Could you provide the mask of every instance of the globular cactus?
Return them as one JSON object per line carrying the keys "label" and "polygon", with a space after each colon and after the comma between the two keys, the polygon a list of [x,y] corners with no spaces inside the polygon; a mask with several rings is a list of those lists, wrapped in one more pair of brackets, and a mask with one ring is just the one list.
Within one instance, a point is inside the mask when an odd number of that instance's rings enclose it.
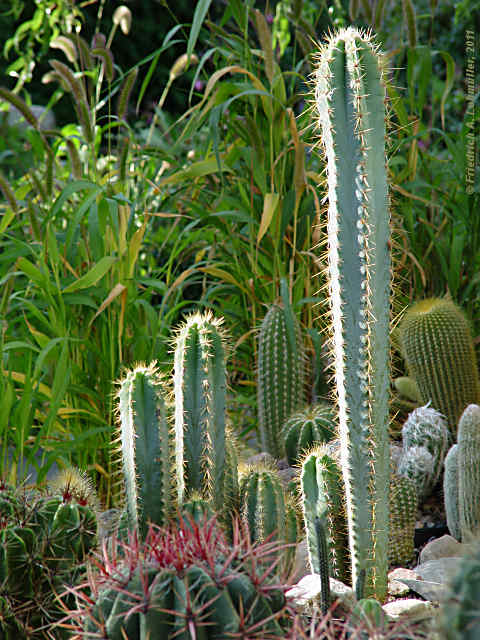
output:
{"label": "globular cactus", "polygon": [[282,431],[282,436],[285,452],[289,465],[292,466],[299,462],[302,455],[316,444],[325,443],[331,440],[335,435],[336,425],[334,411],[330,404],[317,404],[306,408],[291,415],[284,424]]}
{"label": "globular cactus", "polygon": [[334,458],[329,455],[326,446],[319,446],[310,451],[304,458],[301,464],[300,482],[301,486],[301,501],[306,534],[309,561],[312,573],[320,574],[322,567],[322,559],[319,555],[317,539],[316,518],[319,518],[320,522],[326,533],[329,552],[329,572],[332,577],[344,581],[348,578],[349,569],[347,527],[344,511],[343,499],[344,491],[340,470]]}
{"label": "globular cactus", "polygon": [[399,326],[398,334],[401,351],[405,360],[409,374],[417,383],[424,404],[429,402],[446,417],[450,431],[455,436],[459,418],[467,405],[480,402],[480,384],[474,346],[468,321],[460,308],[449,299],[431,298],[419,302],[408,309]]}
{"label": "globular cactus", "polygon": [[160,375],[154,365],[147,366],[139,365],[127,373],[121,382],[118,394],[118,412],[120,431],[119,438],[121,446],[123,476],[125,485],[127,522],[130,529],[138,528],[141,535],[145,534],[149,520],[160,525],[166,523],[173,513],[174,499],[172,478],[173,460],[172,440],[166,413],[165,381]]}
{"label": "globular cactus", "polygon": [[[416,483],[419,496],[423,499],[429,495],[439,479],[442,471],[443,461],[447,452],[450,439],[450,432],[444,417],[432,407],[426,406],[417,408],[410,413],[402,428],[402,440],[403,450],[402,457],[406,456],[411,459],[404,464],[401,458],[399,464],[403,476],[412,473],[416,476]],[[419,473],[415,469],[412,459],[419,456],[408,453],[411,448],[426,448],[432,457],[430,473],[430,462],[428,463],[429,473],[423,476],[423,487],[420,483]],[[425,468],[425,464],[419,462],[419,471]]]}
{"label": "globular cactus", "polygon": [[449,450],[445,458],[444,465],[443,491],[447,526],[451,536],[460,541],[461,537],[459,510],[458,473],[458,445],[454,444]]}
{"label": "globular cactus", "polygon": [[328,206],[328,269],[331,316],[332,352],[335,363],[335,388],[338,406],[341,449],[341,466],[344,477],[353,584],[354,588],[362,572],[366,573],[366,595],[373,593],[382,601],[387,593],[389,503],[388,493],[390,468],[388,432],[389,420],[390,360],[390,301],[391,289],[390,220],[385,145],[387,92],[384,59],[369,35],[350,27],[331,36],[321,49],[315,78],[315,96],[321,136],[327,162]]}
{"label": "globular cactus", "polygon": [[305,405],[305,351],[300,326],[290,306],[275,304],[268,310],[261,324],[258,340],[257,384],[258,418],[262,448],[276,458],[281,458],[283,454],[281,432],[284,423],[291,414]]}
{"label": "globular cactus", "polygon": [[215,511],[220,514],[224,507],[224,496],[226,453],[225,433],[226,387],[225,344],[220,321],[209,312],[191,314],[178,331],[175,341],[174,372],[175,418],[175,462],[178,498],[180,505],[194,491],[200,492],[205,498],[210,500]]}
{"label": "globular cactus", "polygon": [[477,537],[480,533],[480,412],[480,406],[471,404],[463,412],[458,425],[458,450],[457,454],[458,474],[458,503],[459,521],[462,541],[466,542],[473,537]]}
{"label": "globular cactus", "polygon": [[213,518],[198,522],[181,520],[178,526],[163,528],[151,525],[143,542],[133,533],[122,543],[112,539],[112,550],[103,549],[103,556],[97,562],[98,571],[89,572],[89,582],[76,588],[78,609],[70,614],[76,621],[78,635],[94,635],[109,640],[145,640],[165,640],[199,638],[206,640],[230,637],[250,637],[248,630],[257,637],[278,637],[282,630],[278,621],[284,612],[285,600],[281,586],[274,583],[264,563],[269,558],[273,565],[271,548],[260,546],[254,549],[248,539],[248,532],[236,529],[232,544],[228,543],[222,531]]}
{"label": "globular cactus", "polygon": [[418,500],[421,501],[426,498],[432,486],[431,482],[434,472],[434,459],[432,455],[426,447],[410,447],[402,452],[397,469],[397,474],[408,478],[415,484]]}
{"label": "globular cactus", "polygon": [[38,639],[46,637],[45,630],[63,617],[64,612],[56,598],[57,593],[71,587],[84,569],[84,563],[90,551],[95,547],[97,526],[96,511],[98,504],[92,487],[85,475],[74,469],[68,469],[56,483],[54,493],[41,493],[36,490],[15,489],[2,485],[0,489],[0,582],[1,586],[0,607],[0,636],[9,640],[15,638],[27,638]]}
{"label": "globular cactus", "polygon": [[480,593],[480,552],[477,539],[476,549],[472,554],[463,558],[457,573],[450,583],[448,596],[443,599],[437,619],[436,629],[439,640],[477,640],[480,636],[480,617],[479,613]]}
{"label": "globular cactus", "polygon": [[[250,466],[245,471],[240,480],[240,494],[241,516],[246,523],[250,533],[251,541],[261,543],[267,540],[273,540],[292,545],[297,541],[297,520],[295,508],[291,501],[287,499],[281,479],[276,471],[266,465]],[[282,551],[283,560],[282,567],[288,571],[294,559],[294,548],[290,547]]]}
{"label": "globular cactus", "polygon": [[389,558],[390,564],[404,566],[414,558],[414,538],[418,501],[415,483],[408,477],[393,475],[391,480],[390,489],[390,524],[389,547]]}

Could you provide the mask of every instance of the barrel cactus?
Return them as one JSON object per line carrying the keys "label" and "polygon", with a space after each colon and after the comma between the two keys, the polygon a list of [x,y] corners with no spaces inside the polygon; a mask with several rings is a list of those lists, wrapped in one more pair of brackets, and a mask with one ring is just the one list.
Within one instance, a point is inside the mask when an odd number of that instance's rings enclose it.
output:
{"label": "barrel cactus", "polygon": [[450,431],[455,436],[459,418],[467,405],[480,402],[480,383],[473,341],[468,321],[463,311],[452,300],[445,298],[429,298],[417,303],[407,310],[399,326],[398,332],[400,347],[410,375],[416,382],[424,404],[431,402],[432,406],[446,417]]}
{"label": "barrel cactus", "polygon": [[270,307],[261,324],[258,339],[257,390],[258,402],[258,418],[262,449],[278,459],[283,456],[281,432],[284,423],[293,412],[302,408],[305,404],[305,353],[300,326],[290,306],[283,304],[275,304]]}
{"label": "barrel cactus", "polygon": [[284,424],[282,431],[282,437],[284,444],[285,452],[289,465],[292,466],[298,463],[303,453],[310,449],[317,444],[328,442],[334,437],[336,428],[335,414],[331,405],[325,404],[319,404],[307,407],[291,415]]}
{"label": "barrel cactus", "polygon": [[418,501],[415,483],[410,478],[397,475],[392,475],[390,487],[390,525],[389,548],[389,562],[393,564],[404,566],[414,558],[414,538]]}
{"label": "barrel cactus", "polygon": [[[64,617],[64,612],[56,597],[57,593],[71,587],[81,574],[88,554],[95,547],[97,530],[96,509],[98,505],[93,489],[85,475],[74,469],[69,469],[57,483],[55,493],[42,493],[36,490],[16,489],[4,485],[0,487],[0,579],[1,586],[0,603],[0,636],[7,639],[20,638],[44,639],[44,630]],[[71,597],[67,595],[66,600],[72,602]]]}
{"label": "barrel cactus", "polygon": [[341,466],[344,477],[353,584],[355,588],[361,574],[366,574],[367,595],[374,593],[381,601],[387,593],[390,458],[388,437],[390,373],[390,303],[391,287],[390,220],[385,145],[386,133],[385,103],[387,99],[386,78],[384,59],[370,36],[351,27],[332,35],[320,50],[315,78],[315,99],[320,132],[327,163],[328,203],[328,269],[332,343],[341,448]]}
{"label": "barrel cactus", "polygon": [[278,636],[281,632],[279,621],[284,612],[285,602],[281,586],[274,583],[263,563],[259,565],[259,557],[265,562],[271,549],[252,546],[245,532],[237,530],[231,546],[213,517],[199,522],[182,520],[178,526],[160,527],[150,524],[144,543],[133,533],[122,543],[112,540],[111,551],[104,547],[102,556],[97,563],[98,570],[90,572],[88,582],[76,588],[78,609],[70,612],[71,617],[76,619],[78,634],[97,636],[109,640],[127,638],[131,640],[167,640],[177,638],[201,638],[205,640],[229,637],[249,637],[250,629],[263,637]]}

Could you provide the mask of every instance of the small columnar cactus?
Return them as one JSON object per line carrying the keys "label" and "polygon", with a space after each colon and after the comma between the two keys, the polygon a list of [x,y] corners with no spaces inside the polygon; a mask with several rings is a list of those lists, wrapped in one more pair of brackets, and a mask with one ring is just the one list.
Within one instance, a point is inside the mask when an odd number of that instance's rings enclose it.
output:
{"label": "small columnar cactus", "polygon": [[336,427],[335,416],[332,406],[327,404],[318,404],[306,408],[291,415],[284,424],[282,431],[282,437],[284,444],[287,459],[290,466],[292,466],[299,462],[301,456],[315,445],[328,442],[335,436]]}
{"label": "small columnar cactus", "polygon": [[426,447],[413,446],[403,451],[398,464],[397,471],[398,475],[406,477],[413,481],[416,487],[418,499],[421,501],[426,498],[432,486],[431,481],[434,471],[434,459],[432,455]]}
{"label": "small columnar cactus", "polygon": [[[297,534],[297,522],[296,511],[292,503],[287,499],[281,479],[275,470],[265,465],[247,467],[241,478],[240,485],[241,518],[246,522],[252,542],[257,542],[261,543],[267,540],[275,540],[283,543],[292,544],[296,542]],[[286,559],[282,566],[288,569],[294,556],[293,546],[282,553]]]}
{"label": "small columnar cactus", "polygon": [[399,338],[401,350],[406,362],[409,374],[416,381],[424,404],[429,402],[446,417],[449,428],[455,437],[459,417],[467,405],[480,402],[480,384],[474,346],[469,324],[462,310],[449,299],[430,298],[413,305],[406,313],[399,327]]}
{"label": "small columnar cactus", "polygon": [[433,460],[433,467],[432,474],[428,481],[424,494],[427,494],[435,485],[440,477],[444,458],[448,449],[450,438],[450,433],[445,419],[439,412],[429,405],[417,408],[410,413],[402,428],[402,443],[404,452],[413,447],[424,447],[431,453]]}
{"label": "small columnar cactus", "polygon": [[458,445],[454,444],[449,450],[445,458],[444,465],[444,471],[443,486],[445,510],[447,525],[451,536],[460,541],[461,537],[459,510],[458,471]]}
{"label": "small columnar cactus", "polygon": [[410,478],[398,475],[394,475],[391,480],[390,489],[390,525],[389,548],[389,559],[391,564],[404,566],[411,561],[414,555],[414,536],[418,502],[417,493],[415,484]]}
{"label": "small columnar cactus", "polygon": [[307,544],[309,561],[312,573],[320,574],[322,561],[318,554],[316,519],[318,517],[326,533],[329,550],[330,576],[340,580],[345,580],[348,575],[348,542],[344,512],[343,498],[344,492],[340,470],[334,458],[328,454],[327,446],[320,446],[315,448],[305,456],[301,464],[301,497]]}
{"label": "small columnar cactus", "polygon": [[290,306],[275,304],[268,310],[261,324],[258,340],[257,390],[258,400],[258,417],[262,448],[276,458],[281,458],[283,454],[281,432],[284,422],[291,414],[305,405],[305,357],[303,341],[300,326]]}
{"label": "small columnar cactus", "polygon": [[335,389],[337,398],[342,471],[344,478],[353,585],[355,590],[361,575],[366,575],[366,592],[383,600],[387,593],[390,458],[389,453],[390,325],[391,269],[390,246],[390,219],[385,148],[387,87],[384,58],[369,35],[350,27],[332,35],[320,50],[315,78],[316,107],[327,164],[328,204],[328,270],[331,313],[331,349],[335,362]]}
{"label": "small columnar cactus", "polygon": [[460,419],[458,427],[458,501],[459,521],[462,541],[468,541],[471,537],[480,535],[480,410],[480,406],[471,404],[464,411]]}
{"label": "small columnar cactus", "polygon": [[141,535],[145,534],[148,521],[154,522],[160,525],[166,523],[173,512],[173,489],[171,480],[173,463],[170,430],[166,414],[166,405],[164,389],[165,382],[156,369],[155,365],[145,366],[140,365],[128,372],[120,383],[118,398],[118,411],[123,472],[125,486],[127,519],[129,528],[139,528]]}
{"label": "small columnar cactus", "polygon": [[224,507],[224,494],[226,455],[225,431],[226,409],[226,383],[225,344],[221,326],[222,322],[214,317],[210,312],[191,314],[179,329],[175,341],[174,372],[175,418],[175,465],[177,482],[178,502],[181,504],[193,490],[199,492],[212,502],[212,506],[217,513],[221,513]]}

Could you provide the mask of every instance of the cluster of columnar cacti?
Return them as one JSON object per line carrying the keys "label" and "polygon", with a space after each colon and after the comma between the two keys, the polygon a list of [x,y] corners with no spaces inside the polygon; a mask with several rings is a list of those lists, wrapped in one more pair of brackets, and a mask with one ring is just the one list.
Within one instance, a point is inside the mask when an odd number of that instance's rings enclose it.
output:
{"label": "cluster of columnar cacti", "polygon": [[417,408],[410,413],[402,428],[402,441],[403,451],[399,461],[397,470],[399,474],[410,478],[415,482],[418,498],[423,499],[429,495],[440,478],[444,459],[447,452],[450,439],[450,433],[445,418],[431,406],[427,406]]}
{"label": "cluster of columnar cacti", "polygon": [[480,384],[474,346],[468,322],[462,310],[449,299],[430,298],[422,301],[412,306],[406,313],[399,327],[399,342],[410,375],[416,382],[424,404],[429,403],[446,417],[449,428],[455,437],[459,417],[467,405],[480,402]]}
{"label": "cluster of columnar cacti", "polygon": [[282,437],[284,444],[285,452],[289,465],[292,466],[299,462],[303,454],[317,444],[329,442],[335,435],[336,430],[335,415],[332,406],[327,404],[312,405],[292,414],[286,421],[282,429]]}
{"label": "cluster of columnar cacti", "polygon": [[360,575],[366,573],[367,592],[384,599],[387,587],[390,461],[388,435],[390,371],[390,295],[391,291],[390,222],[385,146],[386,130],[385,105],[387,94],[383,59],[369,36],[349,27],[333,35],[321,49],[315,80],[316,105],[327,164],[328,190],[328,266],[332,329],[332,352],[335,363],[335,384],[339,414],[339,432],[341,444],[341,465],[344,478],[353,582],[355,587]]}
{"label": "cluster of columnar cacti", "polygon": [[444,495],[448,527],[453,536],[463,541],[467,541],[480,535],[480,502],[479,498],[480,486],[480,406],[471,403],[462,413],[458,426],[458,442],[450,450],[445,461],[444,490]]}
{"label": "cluster of columnar cacti", "polygon": [[83,633],[90,634],[109,640],[127,638],[131,640],[167,640],[171,638],[195,638],[254,637],[279,637],[282,630],[279,622],[285,603],[282,589],[271,581],[271,571],[264,565],[272,549],[267,547],[253,549],[248,539],[248,532],[236,530],[233,542],[229,543],[213,518],[198,522],[181,520],[178,525],[161,528],[150,524],[144,542],[131,532],[128,539],[120,543],[113,539],[110,553],[104,547],[103,562],[97,563],[101,571],[89,573],[89,583],[77,589],[79,608],[76,615],[83,624]]}
{"label": "cluster of columnar cacti", "polygon": [[389,559],[390,563],[405,566],[405,564],[411,561],[414,555],[414,535],[416,520],[418,501],[416,487],[415,483],[408,477],[397,475],[392,475],[390,487],[390,525],[389,548]]}
{"label": "cluster of columnar cacti", "polygon": [[291,414],[305,405],[305,357],[303,341],[299,324],[289,304],[282,303],[271,306],[261,324],[258,341],[257,389],[259,430],[260,430],[262,449],[277,458],[283,457],[281,430],[286,420]]}
{"label": "cluster of columnar cacti", "polygon": [[282,569],[288,572],[292,565],[295,554],[293,544],[297,541],[298,527],[297,514],[294,504],[285,491],[281,479],[276,471],[266,465],[260,465],[247,468],[241,478],[240,487],[240,496],[241,514],[243,521],[247,523],[251,541],[261,543],[267,540],[275,540],[292,546],[281,549]]}
{"label": "cluster of columnar cacti", "polygon": [[95,546],[97,529],[96,512],[97,504],[94,492],[86,477],[74,469],[69,469],[56,484],[55,493],[41,493],[37,490],[15,489],[4,485],[0,486],[0,612],[0,636],[8,640],[16,638],[44,638],[43,630],[61,619],[64,613],[56,598],[56,594],[72,586],[79,576],[88,553]]}

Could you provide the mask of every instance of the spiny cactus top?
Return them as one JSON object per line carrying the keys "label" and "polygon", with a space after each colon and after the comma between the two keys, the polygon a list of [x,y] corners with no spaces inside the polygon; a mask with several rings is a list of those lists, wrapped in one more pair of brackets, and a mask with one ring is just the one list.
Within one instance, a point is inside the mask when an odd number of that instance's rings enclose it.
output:
{"label": "spiny cactus top", "polygon": [[462,412],[469,403],[480,403],[480,383],[474,346],[468,322],[462,310],[450,300],[441,298],[430,298],[419,302],[408,309],[399,327],[400,346],[410,374],[416,381],[424,403],[431,402],[433,407],[446,416],[451,432],[456,435],[458,421]]}
{"label": "spiny cactus top", "polygon": [[368,572],[367,584],[375,583],[375,592],[381,600],[386,593],[387,575],[389,456],[388,429],[390,372],[390,347],[389,340],[391,265],[389,245],[390,221],[385,150],[387,93],[384,60],[370,36],[352,27],[333,34],[321,48],[315,78],[315,96],[321,139],[327,163],[328,189],[328,268],[331,317],[332,352],[335,360],[335,386],[338,404],[342,467],[344,473],[354,587],[363,570]]}

